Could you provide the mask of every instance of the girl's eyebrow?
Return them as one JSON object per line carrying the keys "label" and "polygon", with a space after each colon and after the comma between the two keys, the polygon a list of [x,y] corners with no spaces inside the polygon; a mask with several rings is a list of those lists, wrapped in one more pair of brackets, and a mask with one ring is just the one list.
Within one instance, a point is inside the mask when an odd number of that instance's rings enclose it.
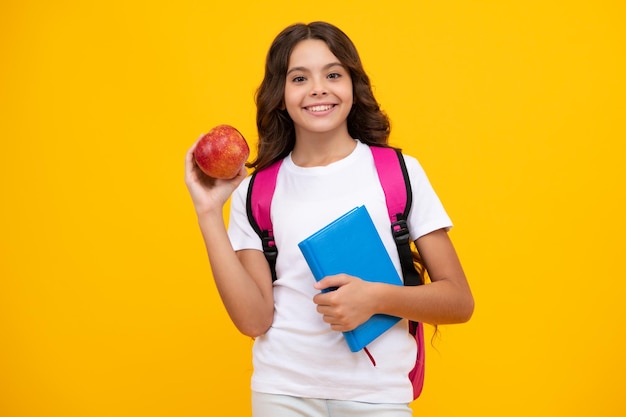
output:
{"label": "girl's eyebrow", "polygon": [[[300,66],[298,67],[294,67],[290,69],[287,71],[287,75],[288,75],[293,72],[306,72],[309,70],[305,67]],[[344,65],[339,62],[332,62],[327,64],[321,69],[326,70],[327,70],[335,66],[339,66],[344,67],[342,66]]]}

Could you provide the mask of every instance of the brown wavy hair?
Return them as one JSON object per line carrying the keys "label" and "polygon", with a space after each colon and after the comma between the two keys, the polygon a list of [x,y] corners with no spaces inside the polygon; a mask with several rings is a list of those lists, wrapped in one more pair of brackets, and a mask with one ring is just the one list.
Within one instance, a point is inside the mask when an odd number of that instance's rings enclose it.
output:
{"label": "brown wavy hair", "polygon": [[300,23],[289,26],[276,36],[267,54],[264,78],[255,95],[257,110],[258,150],[256,159],[246,165],[259,170],[288,155],[295,145],[295,130],[293,122],[284,107],[284,95],[289,59],[294,48],[300,41],[312,39],[324,41],[332,52],[349,72],[352,80],[354,104],[347,118],[348,131],[351,136],[369,145],[386,146],[390,132],[390,123],[388,117],[381,109],[374,96],[369,78],[364,69],[355,45],[343,31],[329,23],[317,21],[308,24]]}

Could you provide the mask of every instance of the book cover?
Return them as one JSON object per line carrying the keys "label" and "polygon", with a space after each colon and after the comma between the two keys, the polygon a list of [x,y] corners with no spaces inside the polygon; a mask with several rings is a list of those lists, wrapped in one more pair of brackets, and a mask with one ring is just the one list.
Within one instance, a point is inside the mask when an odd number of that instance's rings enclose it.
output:
{"label": "book cover", "polygon": [[[298,244],[300,249],[316,280],[320,280],[326,276],[343,273],[358,277],[364,280],[375,282],[382,282],[397,285],[403,284],[365,206],[360,206],[351,210],[321,229]],[[377,314],[353,330],[343,333],[351,351],[356,352],[362,349],[398,322],[401,318],[381,314]]]}

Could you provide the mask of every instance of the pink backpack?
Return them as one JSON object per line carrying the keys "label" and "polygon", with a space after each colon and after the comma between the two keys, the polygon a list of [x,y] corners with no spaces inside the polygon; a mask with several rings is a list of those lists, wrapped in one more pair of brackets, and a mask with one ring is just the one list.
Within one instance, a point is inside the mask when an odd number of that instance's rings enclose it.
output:
{"label": "pink backpack", "polygon": [[[407,223],[406,221],[412,202],[411,186],[403,157],[399,150],[387,147],[370,146],[380,182],[384,191],[390,222],[390,229],[397,246],[404,278],[404,285],[414,286],[422,284],[422,278],[414,266]],[[273,281],[276,280],[275,266],[278,250],[275,244],[270,213],[272,198],[275,190],[277,176],[283,159],[253,174],[249,186],[247,198],[247,212],[250,223],[262,241],[264,254],[270,266]],[[423,328],[423,323],[410,321],[409,330],[416,340],[417,350],[415,366],[408,376],[413,386],[413,399],[417,398],[421,393],[424,381],[425,355]]]}

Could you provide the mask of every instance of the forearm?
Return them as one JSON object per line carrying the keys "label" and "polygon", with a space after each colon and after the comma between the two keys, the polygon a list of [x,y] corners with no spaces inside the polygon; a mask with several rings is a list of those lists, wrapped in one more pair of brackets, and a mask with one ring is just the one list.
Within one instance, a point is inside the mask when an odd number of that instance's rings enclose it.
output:
{"label": "forearm", "polygon": [[375,312],[406,318],[412,320],[436,325],[443,324],[463,323],[469,320],[474,310],[474,302],[469,288],[456,282],[445,280],[440,280],[429,284],[412,287],[408,286],[398,286],[386,284],[374,284],[373,299],[375,303]]}
{"label": "forearm", "polygon": [[[243,334],[254,337],[264,334],[271,325],[273,318],[273,300],[271,292],[271,278],[267,270],[267,277],[262,268],[246,268],[233,249],[227,234],[224,222],[221,213],[217,213],[198,215],[198,221],[205,244],[215,283],[223,303],[234,324]],[[255,277],[250,270],[261,276]]]}
{"label": "forearm", "polygon": [[421,322],[433,324],[445,324],[460,323],[468,321],[473,313],[474,307],[474,300],[467,280],[459,259],[446,231],[441,229],[420,237],[416,243],[432,282],[428,284],[417,286],[384,286],[380,289],[381,293],[376,299],[379,304],[376,308],[377,311]]}

